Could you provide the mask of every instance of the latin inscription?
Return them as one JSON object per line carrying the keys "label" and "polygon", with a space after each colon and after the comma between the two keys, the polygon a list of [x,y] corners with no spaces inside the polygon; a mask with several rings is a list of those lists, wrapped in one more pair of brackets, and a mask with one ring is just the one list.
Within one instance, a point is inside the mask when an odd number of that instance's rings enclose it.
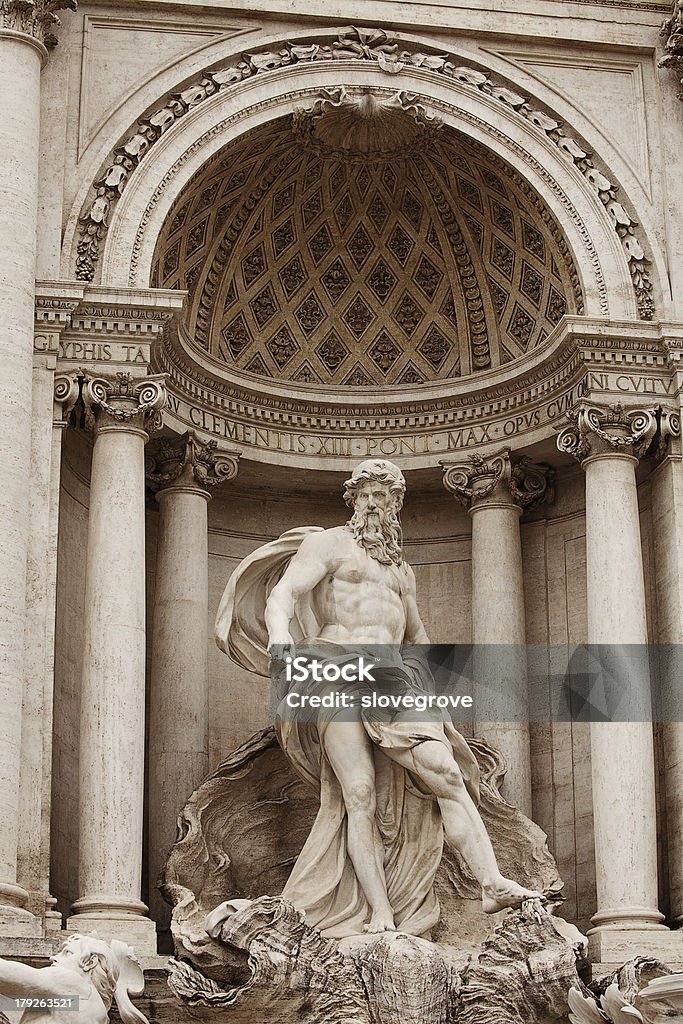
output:
{"label": "latin inscription", "polygon": [[[294,432],[245,423],[188,403],[174,395],[169,395],[169,409],[176,416],[196,429],[225,441],[272,451],[318,457],[376,457],[437,455],[475,448],[491,443],[504,443],[508,439],[540,427],[563,414],[586,390],[585,384],[579,384],[574,389],[542,407],[502,419],[479,422],[437,431],[386,436],[376,435],[327,435]],[[485,419],[485,410],[476,408],[469,411],[473,420]]]}
{"label": "latin inscription", "polygon": [[[665,398],[676,394],[675,380],[629,373],[598,373],[589,371],[579,384],[530,410],[504,417],[496,416],[490,405],[467,409],[467,422],[432,431],[391,435],[339,435],[296,432],[247,423],[187,402],[171,394],[168,398],[169,411],[186,424],[216,438],[243,446],[301,456],[324,458],[404,457],[430,455],[439,457],[492,444],[503,445],[513,438],[547,426],[560,425],[567,412],[579,399],[598,392],[611,393],[617,402],[622,394],[639,395],[645,398]],[[76,362],[146,363],[149,357],[149,345],[131,345],[114,342],[67,342],[47,333],[35,336],[35,350],[45,352],[56,352],[60,359]]]}
{"label": "latin inscription", "polygon": [[40,352],[51,352],[56,354],[60,359],[75,362],[112,362],[146,364],[149,360],[149,345],[132,345],[115,342],[80,342],[66,341],[59,339],[54,335],[46,334],[36,334],[34,338],[34,350]]}

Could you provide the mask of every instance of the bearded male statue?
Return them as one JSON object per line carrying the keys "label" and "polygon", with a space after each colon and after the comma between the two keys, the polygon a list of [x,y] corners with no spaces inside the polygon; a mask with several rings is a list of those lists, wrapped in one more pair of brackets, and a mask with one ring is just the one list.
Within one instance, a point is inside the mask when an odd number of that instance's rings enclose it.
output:
{"label": "bearded male statue", "polygon": [[[439,909],[433,886],[445,839],[463,858],[481,886],[483,910],[492,913],[541,895],[503,877],[478,809],[479,773],[474,754],[446,716],[424,714],[418,723],[414,711],[379,712],[355,699],[353,708],[321,708],[314,719],[293,709],[290,690],[290,701],[282,700],[275,723],[279,741],[294,770],[320,792],[320,811],[282,894],[325,936],[334,938],[395,929],[422,936],[438,921]],[[417,608],[415,576],[403,555],[399,515],[406,486],[399,468],[385,460],[367,460],[356,467],[345,485],[345,499],[354,511],[346,525],[330,529],[311,527],[292,530],[248,556],[232,574],[219,608],[216,627],[218,645],[240,665],[263,675],[269,674],[269,655],[279,665],[289,656],[320,656],[342,668],[365,652],[383,654],[373,670],[376,691],[414,695],[428,693],[432,684],[426,661],[401,646],[430,643]],[[358,682],[317,679],[293,684],[300,695],[346,690],[350,701],[358,697]]]}

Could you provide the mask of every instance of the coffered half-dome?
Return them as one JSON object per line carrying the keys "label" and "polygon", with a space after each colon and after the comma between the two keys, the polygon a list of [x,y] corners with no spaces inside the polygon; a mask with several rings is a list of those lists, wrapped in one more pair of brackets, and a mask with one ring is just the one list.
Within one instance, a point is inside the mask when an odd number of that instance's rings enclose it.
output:
{"label": "coffered half-dome", "polygon": [[156,246],[152,286],[190,290],[186,331],[191,344],[234,371],[265,378],[360,388],[454,379],[516,360],[543,342],[565,313],[582,312],[582,297],[577,273],[561,231],[537,193],[515,170],[476,142],[428,117],[407,94],[381,99],[339,93],[306,112],[274,121],[228,146],[185,188],[167,219]]}

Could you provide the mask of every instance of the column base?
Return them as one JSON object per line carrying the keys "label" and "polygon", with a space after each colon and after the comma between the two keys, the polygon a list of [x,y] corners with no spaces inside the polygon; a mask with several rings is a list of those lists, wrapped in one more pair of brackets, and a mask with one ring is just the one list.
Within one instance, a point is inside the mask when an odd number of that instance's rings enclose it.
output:
{"label": "column base", "polygon": [[643,928],[596,927],[588,932],[588,956],[591,963],[603,965],[608,971],[620,968],[625,962],[637,956],[653,957],[662,961],[675,970],[681,970],[683,966],[683,930],[672,931],[662,926]]}
{"label": "column base", "polygon": [[28,893],[22,887],[12,883],[0,882],[0,937],[27,937],[31,938],[42,937],[43,933],[42,920],[24,908],[28,897]]}
{"label": "column base", "polygon": [[111,915],[105,912],[97,913],[77,913],[69,917],[66,922],[67,933],[95,934],[106,942],[116,939],[126,942],[132,947],[138,958],[154,957],[157,953],[157,939],[155,923],[148,918],[133,914],[123,915],[114,911]]}
{"label": "column base", "polygon": [[148,907],[139,900],[116,897],[82,897],[72,905],[72,913],[66,923],[66,931],[87,934],[96,933],[98,937],[106,941],[118,939],[131,945],[138,957],[156,956],[157,951],[156,925],[147,915]]}

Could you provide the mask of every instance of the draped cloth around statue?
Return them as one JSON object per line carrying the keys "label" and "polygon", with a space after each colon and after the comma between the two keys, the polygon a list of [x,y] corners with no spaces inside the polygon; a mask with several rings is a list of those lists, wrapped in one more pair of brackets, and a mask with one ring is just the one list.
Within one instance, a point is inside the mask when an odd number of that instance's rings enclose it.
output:
{"label": "draped cloth around statue", "polygon": [[[399,752],[404,763],[409,763],[412,749],[429,739],[445,744],[453,753],[471,797],[478,803],[479,777],[477,762],[466,742],[448,719],[425,713],[418,722],[403,715],[358,707],[351,715],[361,723],[372,743],[376,775],[377,806],[376,819],[384,847],[384,868],[388,893],[398,930],[417,935],[427,934],[440,915],[433,884],[443,849],[443,829],[438,805],[431,795],[422,792],[415,776],[392,760],[387,751]],[[276,715],[276,732],[287,758],[300,776],[320,791],[320,807],[316,820],[282,893],[326,936],[338,938],[361,933],[371,913],[348,856],[346,812],[341,787],[325,754],[325,732],[332,720],[345,728],[337,709],[319,709],[313,721],[310,712],[299,714],[282,699]],[[240,666],[264,676],[270,675],[265,618],[265,602],[306,535],[321,528],[306,527],[292,530],[246,557],[231,576],[219,607],[216,624],[217,643]],[[298,655],[320,656],[324,646],[325,661],[343,664],[357,659],[362,647],[348,648],[317,639],[323,625],[317,614],[316,590],[298,601],[291,630]],[[430,693],[431,675],[424,658],[404,656],[396,648],[388,650],[374,671],[377,692]],[[289,687],[308,694],[329,692],[331,683],[307,681]],[[345,682],[342,688],[358,700],[367,684]],[[349,719],[348,709],[340,716]]]}

